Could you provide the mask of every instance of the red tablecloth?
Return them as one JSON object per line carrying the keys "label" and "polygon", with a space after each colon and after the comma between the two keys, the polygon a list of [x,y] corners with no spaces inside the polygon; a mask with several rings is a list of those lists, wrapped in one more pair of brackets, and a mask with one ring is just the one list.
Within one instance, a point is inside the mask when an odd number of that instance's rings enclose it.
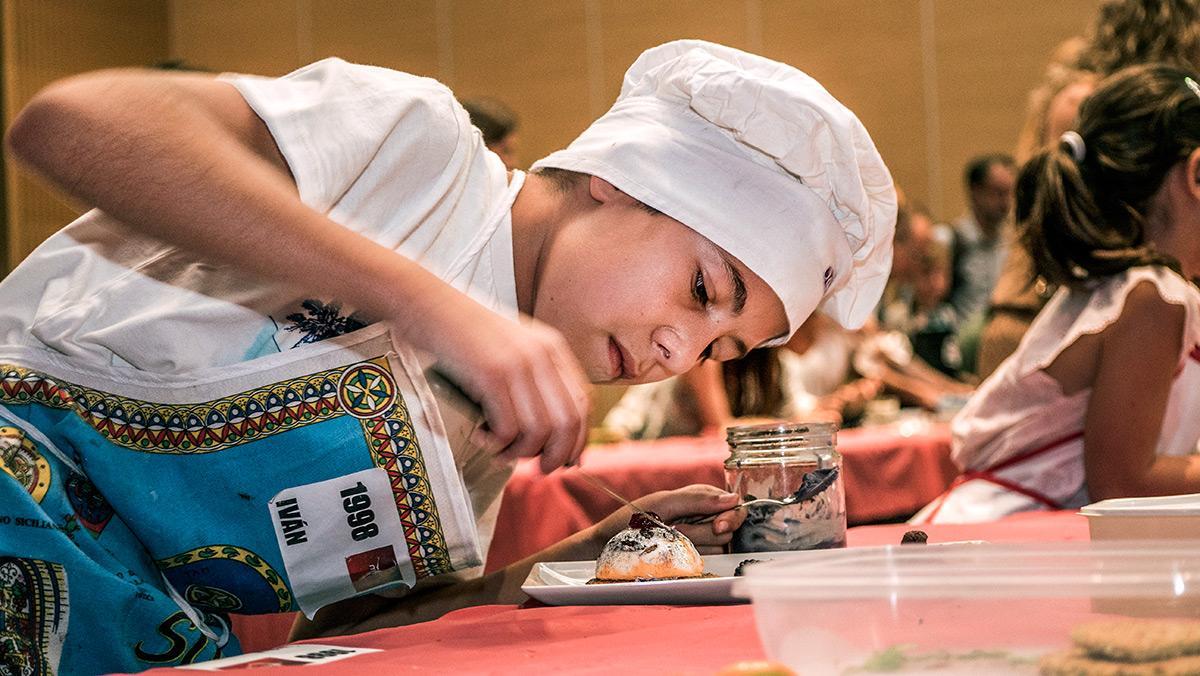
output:
{"label": "red tablecloth", "polygon": [[[853,525],[905,518],[938,496],[958,473],[949,459],[950,437],[946,425],[931,425],[905,435],[899,426],[853,429],[838,432],[837,446],[843,457],[843,472],[849,524]],[[543,476],[534,462],[522,462],[507,485],[487,563],[488,570],[498,569],[555,543],[601,520],[620,505],[570,469]],[[591,446],[583,454],[582,466],[620,494],[632,499],[660,490],[698,483],[725,486],[723,463],[729,452],[722,437],[682,438]]]}
{"label": "red tablecloth", "polygon": [[[347,661],[344,673],[359,675],[378,673],[490,673],[510,673],[524,669],[537,669],[552,673],[713,673],[726,663],[763,658],[749,606],[658,607],[654,606],[545,607],[490,606],[454,612],[432,622],[315,642],[385,649],[387,653],[355,657]],[[1063,541],[1088,540],[1086,519],[1072,512],[1026,513],[993,523],[961,525],[925,525],[931,542],[985,539],[994,542]],[[259,650],[278,645],[287,632],[281,616],[269,616],[276,624],[235,622],[246,650]],[[848,546],[895,544],[910,527],[905,524],[853,527],[848,534]],[[660,648],[663,641],[670,643],[670,652]]]}

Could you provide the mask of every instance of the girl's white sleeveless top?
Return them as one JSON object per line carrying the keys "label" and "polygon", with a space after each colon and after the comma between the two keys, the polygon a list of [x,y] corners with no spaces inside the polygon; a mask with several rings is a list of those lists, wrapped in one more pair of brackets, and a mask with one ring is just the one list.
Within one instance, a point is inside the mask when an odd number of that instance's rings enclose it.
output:
{"label": "girl's white sleeveless top", "polygon": [[[1178,456],[1195,453],[1200,433],[1200,289],[1173,272],[1161,267],[1137,267],[1105,279],[1087,291],[1060,289],[1039,315],[1017,349],[977,391],[952,423],[954,461],[963,472],[986,471],[1032,450],[1052,446],[1044,452],[996,472],[996,477],[1044,496],[1068,509],[1090,503],[1085,482],[1082,433],[1091,389],[1067,396],[1044,369],[1082,336],[1099,333],[1121,316],[1128,293],[1143,281],[1153,284],[1164,301],[1185,307],[1186,313],[1177,374],[1172,385],[1156,450],[1157,454]],[[963,482],[941,501],[934,522],[975,522],[993,520],[1012,513],[1046,508],[1040,501],[983,479]],[[914,521],[927,520],[934,504],[914,517]]]}

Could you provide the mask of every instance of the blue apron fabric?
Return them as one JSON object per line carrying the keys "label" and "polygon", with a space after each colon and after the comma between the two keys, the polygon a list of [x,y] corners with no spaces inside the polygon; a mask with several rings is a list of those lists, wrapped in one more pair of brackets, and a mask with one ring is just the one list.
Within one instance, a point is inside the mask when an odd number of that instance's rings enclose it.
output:
{"label": "blue apron fabric", "polygon": [[[377,467],[387,469],[413,569],[418,579],[476,564],[473,537],[445,520],[438,510],[462,510],[463,492],[442,459],[426,459],[398,378],[396,363],[374,340],[311,362],[326,367],[279,381],[277,367],[183,388],[169,403],[130,395],[128,382],[98,389],[94,373],[85,386],[10,359],[0,359],[0,539],[0,663],[37,665],[31,673],[102,673],[190,663],[240,652],[235,638],[225,641],[227,613],[271,613],[298,610],[267,503],[279,491]],[[188,395],[228,391],[235,391],[203,400]],[[298,363],[290,359],[284,370],[295,373]],[[149,387],[150,395],[172,390]]]}

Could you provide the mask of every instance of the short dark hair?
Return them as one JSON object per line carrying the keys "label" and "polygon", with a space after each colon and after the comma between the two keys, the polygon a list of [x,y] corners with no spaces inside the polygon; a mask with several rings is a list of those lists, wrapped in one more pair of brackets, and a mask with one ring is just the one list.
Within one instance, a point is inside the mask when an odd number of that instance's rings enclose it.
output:
{"label": "short dark hair", "polygon": [[478,128],[482,133],[485,144],[492,144],[500,141],[513,132],[518,127],[518,119],[515,113],[506,105],[494,99],[486,98],[463,99],[462,104],[469,114],[472,124]]}
{"label": "short dark hair", "polygon": [[[549,180],[556,190],[562,193],[569,193],[590,175],[587,174],[553,167],[541,167],[536,169],[531,173]],[[640,209],[652,215],[658,215],[663,213],[653,207],[638,200],[637,203]]]}
{"label": "short dark hair", "polygon": [[151,67],[157,70],[191,72],[213,72],[210,68],[189,63],[183,59],[168,59],[155,62]]}
{"label": "short dark hair", "polygon": [[978,156],[970,160],[966,166],[964,173],[964,178],[968,187],[973,188],[983,185],[986,181],[991,167],[995,165],[1004,166],[1015,171],[1016,167],[1015,162],[1011,156],[1001,153],[992,153]]}

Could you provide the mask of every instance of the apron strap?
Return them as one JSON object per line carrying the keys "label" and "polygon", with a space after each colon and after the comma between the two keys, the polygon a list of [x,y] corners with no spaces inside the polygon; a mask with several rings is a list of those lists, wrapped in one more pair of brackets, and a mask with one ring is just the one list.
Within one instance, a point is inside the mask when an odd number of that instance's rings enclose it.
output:
{"label": "apron strap", "polygon": [[180,595],[165,575],[160,572],[160,576],[168,595],[200,633],[215,643],[218,648],[223,648],[228,641],[230,633],[230,627],[218,614],[204,614],[215,619],[220,626],[220,633],[215,632],[205,621],[201,613],[185,599]]}
{"label": "apron strap", "polygon": [[64,452],[38,429],[8,409],[5,405],[0,405],[0,419],[17,427],[29,438],[39,443],[75,474],[86,475],[76,462]]}
{"label": "apron strap", "polygon": [[998,476],[997,472],[1013,467],[1083,437],[1083,430],[1079,430],[996,464],[984,470],[965,472],[959,475],[944,492],[935,499],[933,508],[922,522],[930,524],[940,511],[951,493],[961,485],[973,480],[983,480],[1001,487],[1007,490],[1024,495],[1053,510],[1063,509],[1062,504],[1039,492]]}

